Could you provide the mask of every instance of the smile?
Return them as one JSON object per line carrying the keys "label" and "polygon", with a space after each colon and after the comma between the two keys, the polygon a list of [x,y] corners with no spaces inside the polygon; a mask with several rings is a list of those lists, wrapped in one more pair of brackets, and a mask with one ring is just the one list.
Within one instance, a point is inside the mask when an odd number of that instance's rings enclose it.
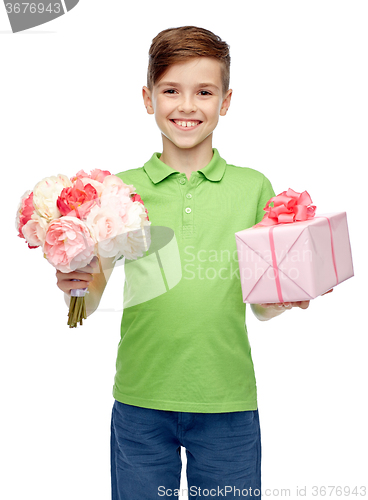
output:
{"label": "smile", "polygon": [[195,128],[200,124],[202,123],[201,121],[197,120],[177,120],[171,119],[173,120],[170,120],[176,127],[182,130],[191,130]]}

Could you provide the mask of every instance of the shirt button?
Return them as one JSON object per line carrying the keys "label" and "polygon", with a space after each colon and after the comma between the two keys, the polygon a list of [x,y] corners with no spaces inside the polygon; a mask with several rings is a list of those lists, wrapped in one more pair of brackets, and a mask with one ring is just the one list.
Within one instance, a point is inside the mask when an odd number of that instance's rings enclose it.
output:
{"label": "shirt button", "polygon": [[186,182],[184,178],[182,178],[179,180],[180,184],[185,184],[185,182]]}
{"label": "shirt button", "polygon": [[189,193],[185,195],[187,196],[186,197],[189,199],[193,198],[191,197],[193,196]]}
{"label": "shirt button", "polygon": [[190,213],[191,212],[191,208],[187,207],[185,210],[186,213]]}

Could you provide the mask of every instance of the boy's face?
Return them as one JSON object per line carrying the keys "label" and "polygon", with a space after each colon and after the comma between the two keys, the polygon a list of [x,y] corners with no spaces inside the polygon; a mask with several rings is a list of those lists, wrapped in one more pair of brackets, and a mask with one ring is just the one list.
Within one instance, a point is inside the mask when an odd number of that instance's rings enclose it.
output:
{"label": "boy's face", "polygon": [[198,57],[185,62],[172,65],[158,82],[153,86],[152,93],[147,87],[143,87],[143,95],[148,114],[155,114],[157,124],[164,136],[180,149],[194,148],[203,142],[206,138],[210,136],[217,125],[220,115],[225,115],[230,103],[232,91],[228,90],[224,96],[222,90],[221,63],[215,59],[206,57]]}

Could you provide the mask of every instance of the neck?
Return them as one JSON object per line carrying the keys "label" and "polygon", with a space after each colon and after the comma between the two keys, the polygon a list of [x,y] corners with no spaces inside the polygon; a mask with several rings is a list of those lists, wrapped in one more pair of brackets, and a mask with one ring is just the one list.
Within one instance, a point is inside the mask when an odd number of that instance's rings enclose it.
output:
{"label": "neck", "polygon": [[187,178],[189,179],[192,172],[204,168],[211,160],[213,155],[212,146],[212,134],[195,147],[186,149],[175,146],[167,137],[163,135],[163,151],[161,155],[160,160],[175,170],[186,174]]}

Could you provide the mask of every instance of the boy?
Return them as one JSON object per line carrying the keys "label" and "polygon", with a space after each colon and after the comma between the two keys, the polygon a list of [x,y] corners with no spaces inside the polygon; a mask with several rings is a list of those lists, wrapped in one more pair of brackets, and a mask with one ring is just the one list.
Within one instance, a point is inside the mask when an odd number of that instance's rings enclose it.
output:
{"label": "boy", "polygon": [[[229,84],[230,55],[228,45],[210,31],[192,26],[163,30],[155,37],[150,48],[147,86],[143,86],[143,98],[148,114],[154,114],[163,139],[163,154],[155,153],[143,167],[127,170],[118,174],[125,183],[134,185],[146,206],[152,226],[163,226],[174,231],[180,255],[181,279],[173,287],[166,283],[165,293],[124,308],[113,393],[115,399],[111,425],[111,457],[112,499],[148,500],[165,496],[178,496],[181,471],[180,448],[186,447],[188,491],[189,499],[208,496],[212,498],[244,496],[261,498],[261,445],[254,371],[245,323],[245,307],[242,297],[234,233],[260,222],[265,204],[275,194],[268,179],[255,170],[228,165],[212,147],[212,135],[220,116],[226,115],[233,94]],[[99,259],[104,272],[95,273],[92,264],[82,273],[57,274],[59,287],[69,296],[71,288],[88,287],[87,310],[89,315],[96,309],[112,269],[111,259]],[[127,266],[124,299],[128,303],[138,291],[139,276],[148,288],[151,277],[145,271],[145,258],[136,261],[136,267]],[[309,302],[251,306],[259,320],[267,320],[295,306],[307,309]]]}

